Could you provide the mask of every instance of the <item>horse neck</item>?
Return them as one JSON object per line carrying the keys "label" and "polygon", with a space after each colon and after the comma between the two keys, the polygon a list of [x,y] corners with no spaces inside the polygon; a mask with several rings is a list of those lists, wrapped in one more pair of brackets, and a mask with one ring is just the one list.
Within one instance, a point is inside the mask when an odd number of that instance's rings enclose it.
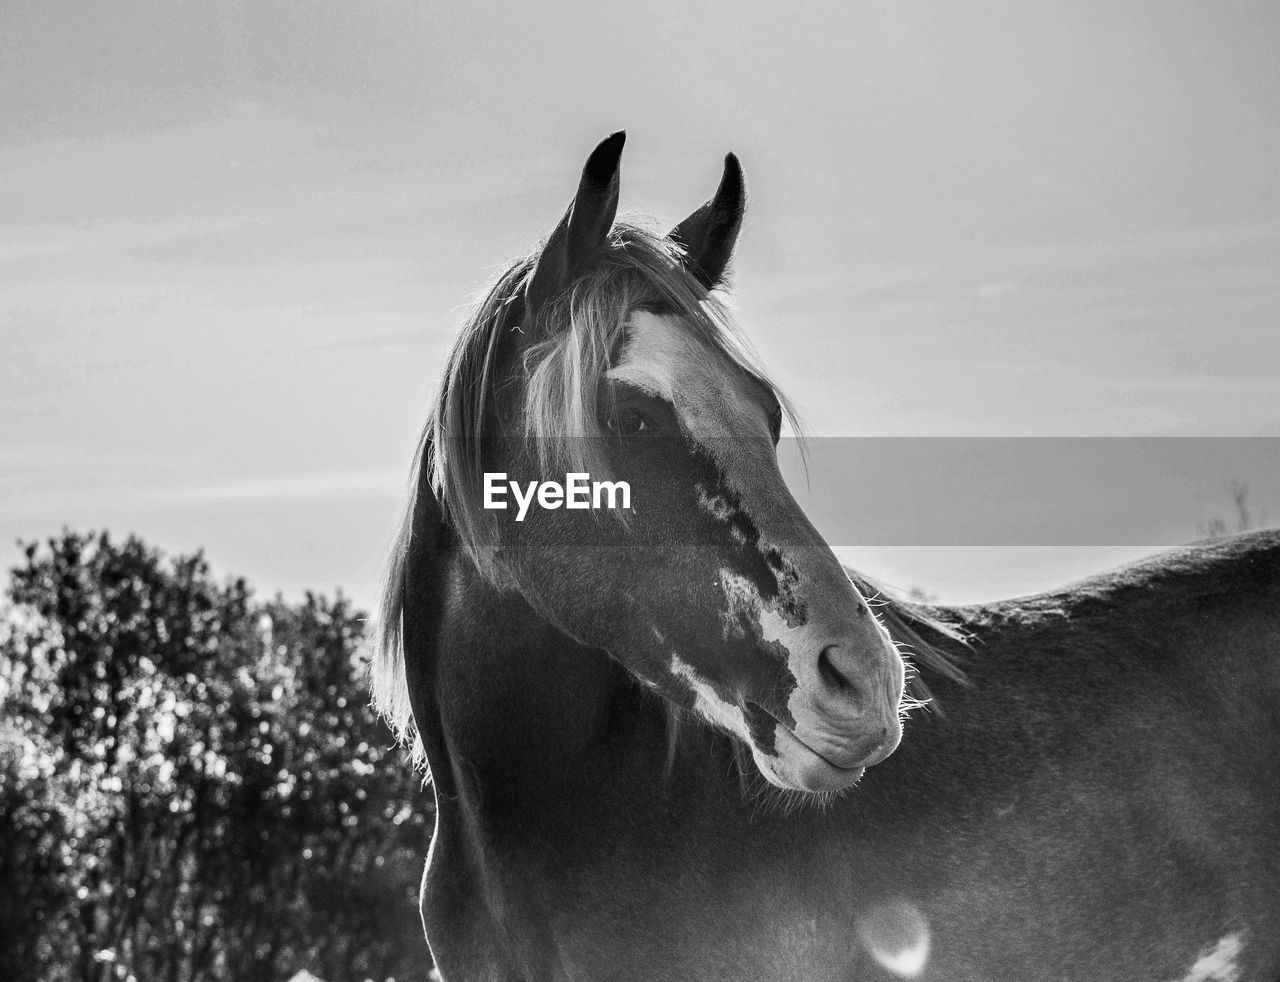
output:
{"label": "horse neck", "polygon": [[661,774],[664,724],[657,700],[641,693],[619,665],[604,652],[578,644],[542,617],[517,593],[496,589],[457,551],[445,564],[445,603],[437,622],[433,677],[430,682],[437,739],[426,739],[428,757],[439,791],[453,790],[487,810],[520,814],[565,798],[574,784],[588,785],[601,768],[615,765],[618,747],[633,761],[653,762],[653,772]]}

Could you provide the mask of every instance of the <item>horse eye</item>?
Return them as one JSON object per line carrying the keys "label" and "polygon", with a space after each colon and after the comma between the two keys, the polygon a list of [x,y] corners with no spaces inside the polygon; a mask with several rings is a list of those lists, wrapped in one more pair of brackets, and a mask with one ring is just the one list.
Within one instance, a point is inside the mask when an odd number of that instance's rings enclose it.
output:
{"label": "horse eye", "polygon": [[606,420],[606,425],[609,430],[620,435],[633,435],[651,429],[651,425],[643,414],[633,409],[627,409],[611,415]]}

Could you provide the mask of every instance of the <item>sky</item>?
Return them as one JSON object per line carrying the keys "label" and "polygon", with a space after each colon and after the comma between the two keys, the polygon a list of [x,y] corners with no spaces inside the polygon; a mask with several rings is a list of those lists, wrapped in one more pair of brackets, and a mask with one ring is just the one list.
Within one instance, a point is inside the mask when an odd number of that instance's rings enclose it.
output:
{"label": "sky", "polygon": [[[1226,481],[1247,480],[1255,513],[1279,517],[1280,426],[1280,6],[1272,2],[989,2],[778,4],[734,3],[69,3],[5,0],[0,22],[0,564],[17,562],[15,542],[54,535],[64,526],[137,533],[170,553],[203,547],[217,570],[245,575],[263,592],[341,589],[368,606],[404,500],[410,460],[451,339],[475,293],[504,261],[529,249],[563,212],[586,154],[609,131],[627,129],[621,207],[673,224],[712,192],[727,150],[742,158],[751,198],[731,300],[763,361],[796,403],[817,446],[842,450],[793,486],[842,556],[872,575],[961,603],[1047,588],[1158,546],[1191,539],[1216,514],[1231,515]],[[1077,492],[1030,501],[1020,480],[977,481],[949,438],[1001,438],[1164,438],[1255,438],[1185,444],[1198,467],[1148,467],[1138,485],[1107,472]],[[1032,440],[1016,467],[1070,475],[1081,443]],[[995,514],[1019,515],[1020,533],[981,532]],[[1085,503],[1087,532],[1047,521]],[[1123,507],[1097,504],[1112,484],[1124,485]]]}

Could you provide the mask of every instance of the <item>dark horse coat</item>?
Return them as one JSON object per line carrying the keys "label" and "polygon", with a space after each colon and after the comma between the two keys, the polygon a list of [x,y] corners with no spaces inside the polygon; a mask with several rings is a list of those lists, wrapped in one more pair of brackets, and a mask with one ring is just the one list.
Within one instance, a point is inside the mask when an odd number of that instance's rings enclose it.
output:
{"label": "dark horse coat", "polygon": [[[691,351],[698,370],[669,387],[673,330],[699,316],[680,297],[718,284],[741,219],[741,180],[732,161],[717,197],[657,246],[613,225],[620,137],[593,154],[574,204],[541,253],[514,266],[457,351],[425,444],[414,498],[389,579],[377,680],[383,706],[420,737],[438,811],[421,901],[427,936],[445,980],[479,980],[1080,980],[1086,982],[1276,982],[1280,977],[1280,532],[1263,532],[1190,547],[1040,597],[945,609],[879,599],[857,574],[838,573],[758,449],[776,430],[777,401],[763,378],[703,335]],[[531,397],[569,344],[600,352],[592,391],[602,390],[601,459],[653,502],[621,524],[559,513],[487,538],[467,500],[467,468],[536,471],[528,414],[557,402]],[[670,274],[677,294],[640,297],[592,349],[589,284],[625,293],[637,252],[657,257],[635,282]],[[727,452],[714,446],[698,385],[728,392],[721,402],[746,433]],[[903,688],[900,653],[911,655],[920,676],[907,689],[934,702],[910,711],[898,745],[897,712],[914,704]],[[475,442],[481,423],[514,439],[500,448]]]}

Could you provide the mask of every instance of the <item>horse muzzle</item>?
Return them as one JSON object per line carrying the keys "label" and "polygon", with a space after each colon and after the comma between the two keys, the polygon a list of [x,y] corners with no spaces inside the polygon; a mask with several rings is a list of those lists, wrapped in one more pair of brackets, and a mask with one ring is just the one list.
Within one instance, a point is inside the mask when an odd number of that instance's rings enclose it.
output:
{"label": "horse muzzle", "polygon": [[867,768],[883,761],[896,749],[901,738],[901,726],[896,716],[890,724],[874,728],[871,733],[857,732],[837,733],[828,729],[821,732],[804,732],[804,739],[793,729],[775,719],[768,752],[753,742],[751,749],[758,768],[767,780],[781,788],[809,792],[837,791],[852,786],[860,779]]}
{"label": "horse muzzle", "polygon": [[752,747],[758,767],[768,780],[783,787],[806,791],[833,791],[855,784],[866,768],[882,762],[898,747],[902,734],[900,710],[904,684],[904,665],[891,641],[877,626],[853,640],[823,645],[808,661],[793,660],[791,667],[797,682],[784,707],[759,707],[773,719],[772,733],[759,725],[754,730],[768,735]]}

